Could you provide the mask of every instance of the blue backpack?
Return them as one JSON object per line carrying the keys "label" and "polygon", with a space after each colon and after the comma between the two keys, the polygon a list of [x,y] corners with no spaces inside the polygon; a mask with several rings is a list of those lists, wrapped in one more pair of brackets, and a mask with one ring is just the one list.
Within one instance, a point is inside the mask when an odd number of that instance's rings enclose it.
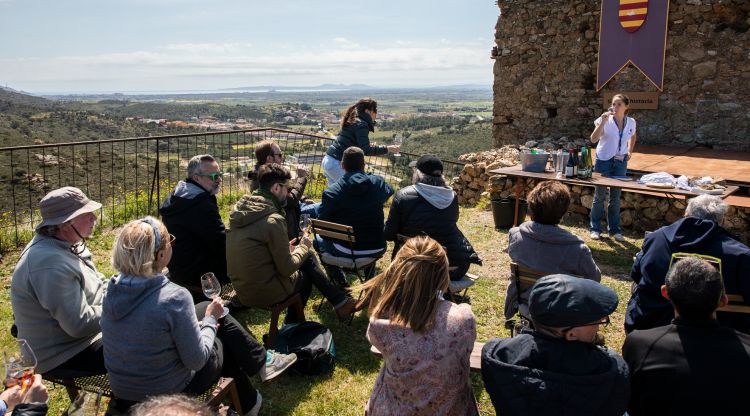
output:
{"label": "blue backpack", "polygon": [[332,333],[326,326],[316,322],[307,321],[302,323],[286,324],[280,330],[277,337],[275,351],[283,354],[296,353],[297,360],[293,367],[297,372],[307,375],[315,375],[329,373],[334,370],[336,353]]}

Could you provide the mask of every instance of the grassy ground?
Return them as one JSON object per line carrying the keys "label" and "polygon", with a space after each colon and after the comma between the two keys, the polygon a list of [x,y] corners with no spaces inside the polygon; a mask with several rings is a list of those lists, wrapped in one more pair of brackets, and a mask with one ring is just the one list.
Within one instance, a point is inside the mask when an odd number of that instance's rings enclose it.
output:
{"label": "grassy ground", "polygon": [[[367,316],[359,312],[350,327],[338,322],[331,307],[325,303],[319,314],[314,308],[321,297],[316,292],[306,308],[307,319],[323,323],[333,331],[337,353],[337,367],[331,375],[314,377],[286,374],[270,384],[262,385],[257,377],[252,380],[263,395],[262,415],[360,415],[383,362],[369,353],[369,344],[364,336],[367,326]],[[509,335],[503,327],[502,311],[507,283],[509,257],[503,252],[507,247],[507,232],[494,230],[491,212],[476,208],[462,210],[459,224],[484,260],[484,267],[472,266],[472,272],[481,276],[476,286],[469,290],[473,311],[477,318],[477,341],[486,341],[493,337]],[[608,345],[619,352],[624,338],[622,327],[624,310],[629,296],[628,274],[633,257],[642,243],[642,237],[619,243],[612,240],[590,241],[584,224],[567,223],[563,226],[587,241],[604,276],[603,283],[615,289],[620,297],[620,304],[612,319],[612,326],[602,329]],[[12,320],[9,298],[10,277],[19,252],[6,254],[0,269],[2,278],[0,312],[0,345],[7,345],[12,339],[5,328],[9,328]],[[107,275],[114,273],[108,261],[114,231],[104,231],[89,243],[100,271]],[[269,313],[264,311],[248,310],[236,315],[259,338],[268,329]],[[487,394],[484,390],[480,375],[472,373],[472,385],[483,415],[495,414]],[[51,391],[51,414],[61,414],[69,403],[63,389],[57,388]]]}

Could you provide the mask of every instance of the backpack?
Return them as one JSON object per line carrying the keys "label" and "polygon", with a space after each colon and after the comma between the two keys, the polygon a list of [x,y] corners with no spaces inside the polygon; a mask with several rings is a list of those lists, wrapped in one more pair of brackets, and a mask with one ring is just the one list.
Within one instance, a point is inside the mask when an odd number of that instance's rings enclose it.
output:
{"label": "backpack", "polygon": [[283,354],[296,353],[297,360],[293,367],[298,373],[309,375],[315,375],[333,372],[335,365],[335,359],[336,353],[332,333],[326,326],[316,322],[307,321],[301,323],[285,324],[280,330],[277,337],[275,351]]}

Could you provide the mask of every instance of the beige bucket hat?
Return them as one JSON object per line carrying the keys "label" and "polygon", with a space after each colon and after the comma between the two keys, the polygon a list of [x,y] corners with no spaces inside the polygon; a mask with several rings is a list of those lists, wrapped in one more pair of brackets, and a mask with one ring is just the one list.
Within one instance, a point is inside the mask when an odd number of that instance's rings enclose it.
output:
{"label": "beige bucket hat", "polygon": [[43,197],[39,204],[41,215],[43,220],[36,228],[37,232],[43,226],[62,224],[82,214],[96,211],[102,207],[100,203],[91,200],[79,189],[75,187],[63,187],[58,189],[53,190]]}

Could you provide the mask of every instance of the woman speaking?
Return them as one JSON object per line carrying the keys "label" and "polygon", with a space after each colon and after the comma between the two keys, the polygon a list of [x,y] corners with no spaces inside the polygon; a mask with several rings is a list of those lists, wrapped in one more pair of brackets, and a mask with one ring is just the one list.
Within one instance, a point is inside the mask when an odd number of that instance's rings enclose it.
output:
{"label": "woman speaking", "polygon": [[[590,137],[592,143],[597,143],[596,152],[596,160],[594,171],[608,177],[615,176],[625,176],[627,169],[627,163],[631,155],[636,142],[636,120],[627,116],[629,105],[629,98],[621,93],[613,96],[610,108],[599,117],[594,123],[596,127]],[[609,235],[619,242],[625,240],[620,229],[620,199],[621,189],[616,187],[596,186],[590,219],[590,238],[595,239],[601,238],[601,220],[604,215],[604,205],[607,190],[609,190],[609,201],[607,209],[607,221]]]}

